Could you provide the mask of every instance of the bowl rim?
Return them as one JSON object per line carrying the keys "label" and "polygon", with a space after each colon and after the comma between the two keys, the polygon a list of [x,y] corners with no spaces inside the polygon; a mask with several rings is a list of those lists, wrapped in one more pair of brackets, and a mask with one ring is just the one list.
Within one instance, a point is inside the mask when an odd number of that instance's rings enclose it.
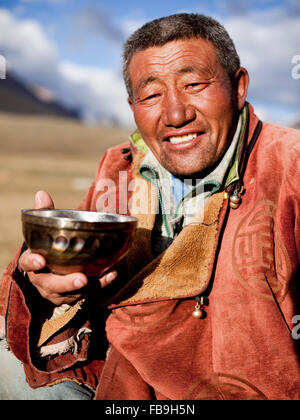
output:
{"label": "bowl rim", "polygon": [[[21,209],[21,218],[23,225],[28,224],[32,224],[40,226],[49,227],[60,229],[83,230],[116,230],[136,227],[138,219],[132,216],[113,213],[95,211],[71,209]],[[114,217],[118,219],[117,221],[107,220],[109,221],[90,221],[86,219],[81,220],[74,217],[62,216],[64,215],[59,216],[60,212],[66,213],[66,212],[78,214],[85,216],[92,215],[96,217],[96,215],[105,215]],[[53,213],[50,216],[49,213]]]}

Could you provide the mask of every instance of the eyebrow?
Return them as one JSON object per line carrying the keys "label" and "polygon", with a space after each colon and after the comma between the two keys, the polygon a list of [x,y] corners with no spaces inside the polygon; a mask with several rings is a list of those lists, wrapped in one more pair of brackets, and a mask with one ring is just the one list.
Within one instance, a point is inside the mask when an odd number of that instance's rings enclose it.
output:
{"label": "eyebrow", "polygon": [[[141,80],[137,88],[144,87],[150,83],[154,82],[158,80],[158,77],[154,76],[155,75],[150,75],[150,76],[143,80]],[[185,67],[177,71],[178,74],[193,73],[197,72],[196,71],[196,69],[190,66],[186,67]]]}
{"label": "eyebrow", "polygon": [[[156,81],[160,79],[157,76],[151,75],[150,76],[140,81],[137,87],[137,91],[140,91],[138,90],[147,86],[147,85]],[[197,73],[197,72],[201,71],[201,69],[197,69],[191,66],[187,66],[182,68],[177,71],[178,74]]]}
{"label": "eyebrow", "polygon": [[146,87],[149,84],[156,81],[157,79],[158,81],[158,77],[152,75],[152,76],[147,77],[147,78],[142,80],[138,83],[137,90],[138,91],[142,88]]}
{"label": "eyebrow", "polygon": [[179,70],[178,73],[180,74],[191,73],[195,73],[196,71],[196,69],[194,67],[188,66],[186,67],[185,67]]}

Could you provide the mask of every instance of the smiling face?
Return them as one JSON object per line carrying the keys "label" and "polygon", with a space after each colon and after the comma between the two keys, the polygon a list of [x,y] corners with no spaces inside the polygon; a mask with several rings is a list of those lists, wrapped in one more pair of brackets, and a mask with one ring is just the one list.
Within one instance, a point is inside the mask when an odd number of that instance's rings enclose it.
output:
{"label": "smiling face", "polygon": [[138,128],[144,140],[161,164],[169,171],[175,175],[183,177],[197,177],[214,166],[224,154],[233,136],[237,122],[238,111],[244,106],[248,83],[248,76],[246,70],[241,68],[236,76],[236,87],[234,91],[225,70],[218,61],[214,46],[206,40],[193,38],[188,40],[172,41],[160,47],[152,47],[134,54],[129,65],[129,71],[133,94],[129,101]]}

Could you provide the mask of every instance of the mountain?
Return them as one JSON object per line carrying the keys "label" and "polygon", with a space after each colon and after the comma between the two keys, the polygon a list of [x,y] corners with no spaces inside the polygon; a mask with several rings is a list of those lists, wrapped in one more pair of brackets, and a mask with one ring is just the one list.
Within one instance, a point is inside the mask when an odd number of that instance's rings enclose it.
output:
{"label": "mountain", "polygon": [[28,86],[9,72],[4,79],[0,79],[0,112],[7,112],[17,114],[42,115],[47,115],[79,119],[79,113],[74,110],[69,110],[57,102],[51,93],[45,88],[38,86]]}
{"label": "mountain", "polygon": [[300,129],[300,120],[294,124],[293,127],[293,128]]}

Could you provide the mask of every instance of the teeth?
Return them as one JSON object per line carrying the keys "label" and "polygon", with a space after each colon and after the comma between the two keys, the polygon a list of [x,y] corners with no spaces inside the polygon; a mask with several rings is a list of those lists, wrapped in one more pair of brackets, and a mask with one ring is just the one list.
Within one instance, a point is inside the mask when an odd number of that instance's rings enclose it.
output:
{"label": "teeth", "polygon": [[186,135],[181,136],[177,136],[171,137],[169,139],[172,144],[177,144],[193,140],[194,139],[197,137],[197,134],[195,133]]}

